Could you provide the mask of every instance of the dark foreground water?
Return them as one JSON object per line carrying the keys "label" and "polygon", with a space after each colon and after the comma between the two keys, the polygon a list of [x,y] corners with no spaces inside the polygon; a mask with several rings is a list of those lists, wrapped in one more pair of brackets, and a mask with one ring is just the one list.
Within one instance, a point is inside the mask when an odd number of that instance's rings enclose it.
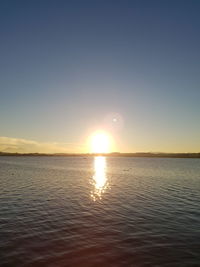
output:
{"label": "dark foreground water", "polygon": [[126,158],[105,158],[101,157],[93,158],[43,157],[0,157],[0,266],[53,266],[57,267],[68,266],[137,266],[200,266],[200,159]]}

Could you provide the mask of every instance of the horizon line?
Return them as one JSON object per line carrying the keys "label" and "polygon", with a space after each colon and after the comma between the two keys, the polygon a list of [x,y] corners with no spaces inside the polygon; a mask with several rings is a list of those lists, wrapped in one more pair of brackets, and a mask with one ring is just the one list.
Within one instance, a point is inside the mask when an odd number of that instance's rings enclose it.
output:
{"label": "horizon line", "polygon": [[0,151],[0,156],[87,156],[91,157],[98,156],[108,156],[121,157],[119,156],[126,157],[169,157],[174,158],[172,157],[187,158],[200,158],[200,152],[119,152],[99,153],[88,153],[90,152],[82,153],[51,153],[31,152],[24,153],[18,152],[10,152]]}

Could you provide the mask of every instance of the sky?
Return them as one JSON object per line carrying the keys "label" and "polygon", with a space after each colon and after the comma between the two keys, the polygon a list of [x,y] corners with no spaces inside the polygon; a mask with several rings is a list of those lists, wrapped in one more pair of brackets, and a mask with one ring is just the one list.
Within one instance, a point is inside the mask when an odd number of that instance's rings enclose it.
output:
{"label": "sky", "polygon": [[41,0],[19,1],[1,0],[0,5],[0,151],[19,152],[43,152],[47,153],[62,152],[89,152],[88,140],[93,133],[98,130],[106,131],[112,138],[112,151],[129,152],[200,152],[200,16],[200,2],[192,0],[184,1],[169,0],[157,1],[99,0],[83,1]]}

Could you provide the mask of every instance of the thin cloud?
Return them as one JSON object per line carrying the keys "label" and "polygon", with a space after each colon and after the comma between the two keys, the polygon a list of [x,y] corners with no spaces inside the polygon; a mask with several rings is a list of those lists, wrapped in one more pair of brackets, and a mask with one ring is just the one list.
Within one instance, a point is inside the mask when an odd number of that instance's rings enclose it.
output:
{"label": "thin cloud", "polygon": [[0,151],[4,152],[8,152],[29,153],[69,153],[84,152],[85,150],[85,146],[81,144],[73,143],[68,143],[48,142],[39,142],[37,141],[18,138],[2,137],[0,137]]}

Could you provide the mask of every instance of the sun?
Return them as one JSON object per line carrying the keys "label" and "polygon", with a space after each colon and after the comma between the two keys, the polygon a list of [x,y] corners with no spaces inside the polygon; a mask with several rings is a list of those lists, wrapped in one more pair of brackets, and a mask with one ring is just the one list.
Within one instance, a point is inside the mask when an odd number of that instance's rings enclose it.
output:
{"label": "sun", "polygon": [[110,152],[111,140],[111,139],[107,133],[103,132],[95,132],[91,137],[90,143],[91,145],[91,149],[92,153],[108,153]]}

